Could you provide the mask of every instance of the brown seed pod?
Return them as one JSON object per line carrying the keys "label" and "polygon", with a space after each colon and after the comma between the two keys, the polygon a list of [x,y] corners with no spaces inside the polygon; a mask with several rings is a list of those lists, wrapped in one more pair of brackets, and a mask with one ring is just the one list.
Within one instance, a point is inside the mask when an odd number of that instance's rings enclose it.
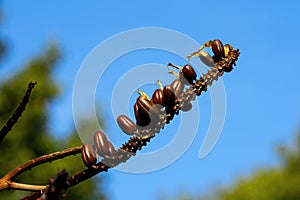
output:
{"label": "brown seed pod", "polygon": [[160,89],[156,89],[153,94],[152,97],[152,99],[151,99],[154,105],[155,104],[163,105],[163,91]]}
{"label": "brown seed pod", "polygon": [[136,101],[136,103],[143,107],[145,110],[149,111],[150,109],[153,105],[153,104],[150,100],[145,97],[145,96],[142,95],[138,97]]}
{"label": "brown seed pod", "polygon": [[135,123],[128,117],[125,115],[120,115],[119,117],[118,115],[117,122],[119,126],[122,130],[122,131],[128,135],[132,135],[136,132],[137,128]]}
{"label": "brown seed pod", "polygon": [[191,65],[186,64],[182,69],[180,72],[180,80],[185,84],[193,84],[194,80],[196,80],[197,75],[196,74],[196,73]]}
{"label": "brown seed pod", "polygon": [[109,149],[108,147],[109,152],[109,156],[113,155],[116,151],[113,145],[109,140],[108,143]]}
{"label": "brown seed pod", "polygon": [[224,48],[222,42],[220,40],[216,39],[217,40],[213,40],[212,43],[212,50],[215,56],[219,59],[225,56]]}
{"label": "brown seed pod", "polygon": [[84,164],[89,168],[94,165],[96,164],[97,160],[97,158],[95,150],[95,146],[91,144],[84,144],[82,147],[82,159]]}
{"label": "brown seed pod", "polygon": [[96,147],[97,152],[99,156],[103,157],[109,153],[109,142],[107,138],[103,132],[99,130],[94,133],[94,143]]}
{"label": "brown seed pod", "polygon": [[178,79],[177,79],[173,81],[170,86],[176,97],[180,97],[179,96],[183,91],[184,86],[182,82]]}
{"label": "brown seed pod", "polygon": [[202,62],[207,66],[211,67],[215,67],[214,59],[213,59],[209,53],[203,50],[199,52],[199,57]]}
{"label": "brown seed pod", "polygon": [[172,90],[170,85],[166,85],[163,89],[163,98],[164,96],[163,100],[164,100],[163,106],[167,107],[165,108],[170,108],[174,106],[175,104],[176,97]]}
{"label": "brown seed pod", "polygon": [[141,109],[142,107],[142,110],[144,110],[148,112],[149,112],[150,116],[155,118],[156,117],[159,115],[159,110],[157,106],[151,101],[149,99],[142,95],[143,96],[139,96],[137,100],[136,101],[136,102]]}
{"label": "brown seed pod", "polygon": [[151,112],[150,114],[154,115],[158,115],[159,114],[159,110],[155,109],[155,107],[152,101],[144,96],[139,96],[136,101],[137,104],[145,110],[149,112],[150,110]]}
{"label": "brown seed pod", "polygon": [[150,116],[148,111],[141,107],[136,103],[134,105],[134,111],[136,120],[136,124],[139,126],[143,126],[141,127],[147,126],[150,122],[151,121]]}

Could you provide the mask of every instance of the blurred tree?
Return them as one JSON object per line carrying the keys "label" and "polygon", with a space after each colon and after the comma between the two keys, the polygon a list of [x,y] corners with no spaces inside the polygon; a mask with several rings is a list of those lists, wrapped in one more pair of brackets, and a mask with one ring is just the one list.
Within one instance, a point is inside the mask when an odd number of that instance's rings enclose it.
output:
{"label": "blurred tree", "polygon": [[222,199],[228,199],[232,200],[239,199],[246,199],[253,200],[251,199],[270,200],[268,199],[277,200],[300,200],[300,131],[297,138],[295,147],[280,147],[279,149],[280,155],[283,161],[281,166],[277,168],[262,169],[258,171],[249,178],[242,178],[237,181],[233,187],[225,189],[221,193]]}
{"label": "blurred tree", "polygon": [[[52,73],[56,64],[60,57],[60,53],[58,48],[53,44],[48,46],[45,52],[34,58],[16,74],[11,74],[9,79],[4,80],[1,77],[0,88],[0,126],[3,126],[17,107],[27,88],[27,84],[31,81],[37,81],[38,83],[33,91],[28,105],[22,116],[10,132],[0,144],[0,176],[2,176],[10,170],[23,163],[33,158],[52,152],[70,147],[81,145],[81,142],[75,133],[64,141],[56,141],[49,132],[47,127],[49,110],[49,104],[59,94],[60,88],[55,82]],[[66,169],[68,173],[73,174],[83,169],[84,165],[82,164],[81,155],[77,155],[42,165],[34,168],[17,177],[14,181],[25,183],[40,184],[47,185],[50,177],[55,177],[59,170]],[[78,200],[85,199],[105,199],[103,194],[99,190],[99,179],[97,182],[98,186],[93,180],[89,180],[67,190],[65,199],[74,199]],[[0,199],[13,200],[23,197],[30,193],[22,191],[13,191],[9,190],[0,192]]]}
{"label": "blurred tree", "polygon": [[180,197],[175,199],[179,199],[218,200],[277,200],[300,200],[300,131],[297,136],[296,145],[293,147],[288,147],[280,146],[279,149],[280,158],[282,159],[282,164],[278,167],[271,168],[261,169],[257,171],[249,177],[245,178],[244,177],[240,178],[231,186],[225,188],[221,188],[217,189],[212,192],[201,197],[193,198],[186,194],[184,198]]}

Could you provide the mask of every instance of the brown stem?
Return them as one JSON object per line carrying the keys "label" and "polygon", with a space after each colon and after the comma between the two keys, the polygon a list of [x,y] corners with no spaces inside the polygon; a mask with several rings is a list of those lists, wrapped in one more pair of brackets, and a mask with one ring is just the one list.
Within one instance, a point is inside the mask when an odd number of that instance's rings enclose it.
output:
{"label": "brown stem", "polygon": [[28,85],[28,87],[24,96],[19,104],[17,108],[10,118],[8,120],[1,130],[0,131],[0,144],[5,137],[15,124],[17,121],[21,116],[29,100],[30,95],[32,90],[37,83],[38,82],[30,82]]}
{"label": "brown stem", "polygon": [[53,161],[54,160],[61,159],[68,156],[73,155],[75,155],[82,152],[81,151],[82,146],[80,146],[78,147],[70,148],[65,150],[56,152],[46,155],[30,160],[23,164],[17,167],[9,172],[0,179],[0,191],[6,189],[10,187],[7,183],[9,181],[13,178],[25,171],[30,169],[36,166],[44,163]]}
{"label": "brown stem", "polygon": [[44,191],[42,196],[36,200],[55,200],[59,199],[60,194],[67,179],[69,175],[68,174],[66,171],[67,170],[63,170],[59,172],[58,172],[57,176],[54,179],[50,179],[50,183]]}

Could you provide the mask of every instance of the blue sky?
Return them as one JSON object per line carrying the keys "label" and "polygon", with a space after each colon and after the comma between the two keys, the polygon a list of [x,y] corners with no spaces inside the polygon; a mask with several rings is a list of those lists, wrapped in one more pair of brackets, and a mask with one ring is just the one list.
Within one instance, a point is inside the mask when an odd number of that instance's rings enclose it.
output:
{"label": "blue sky", "polygon": [[[259,167],[276,166],[279,162],[275,150],[277,144],[292,143],[299,126],[300,101],[299,78],[300,70],[298,66],[300,25],[299,2],[295,1],[219,1],[129,1],[108,1],[104,2],[93,1],[1,1],[5,17],[1,32],[8,41],[9,53],[0,69],[1,77],[7,77],[20,68],[24,62],[44,48],[47,41],[57,41],[60,45],[64,56],[54,75],[63,87],[63,94],[52,104],[50,130],[59,137],[73,129],[74,125],[72,113],[72,91],[77,72],[84,59],[94,47],[111,36],[130,29],[148,27],[161,27],[175,30],[189,36],[201,44],[209,39],[219,38],[226,43],[230,43],[242,51],[237,68],[231,73],[225,75],[223,79],[226,88],[227,108],[225,125],[220,138],[214,149],[205,159],[199,160],[197,155],[210,119],[210,101],[209,94],[203,94],[199,99],[202,124],[193,143],[183,156],[171,165],[158,171],[144,174],[131,174],[112,170],[105,174],[100,175],[107,180],[105,191],[112,199],[154,199],[164,195],[172,197],[181,192],[187,192],[193,195],[201,194],[217,185],[225,185],[242,175],[248,175]],[[156,62],[167,63],[169,56],[157,58],[157,52],[149,52],[146,59],[144,53],[129,55],[127,59],[119,61],[129,70],[133,66],[147,62]],[[170,128],[163,131],[144,151],[150,151],[158,147],[161,141],[172,139],[167,133],[174,129]],[[98,102],[104,102],[98,93]],[[126,136],[120,136],[122,141],[126,141]]]}

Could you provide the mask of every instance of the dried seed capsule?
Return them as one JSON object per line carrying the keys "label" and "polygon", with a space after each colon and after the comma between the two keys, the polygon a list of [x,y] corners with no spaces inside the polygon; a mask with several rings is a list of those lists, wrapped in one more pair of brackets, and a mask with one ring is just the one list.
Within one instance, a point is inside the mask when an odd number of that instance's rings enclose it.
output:
{"label": "dried seed capsule", "polygon": [[192,66],[187,64],[183,67],[174,65],[175,64],[169,63],[168,62],[168,66],[170,66],[176,69],[180,69],[180,73],[179,77],[178,77],[177,73],[171,70],[168,72],[173,74],[178,78],[179,78],[182,83],[186,85],[191,84],[193,84],[193,81],[196,80],[196,76],[197,76]]}
{"label": "dried seed capsule", "polygon": [[176,97],[178,97],[183,91],[184,86],[182,82],[178,79],[177,79],[173,81],[170,86]]}
{"label": "dried seed capsule", "polygon": [[150,116],[148,111],[143,108],[141,108],[136,102],[134,105],[134,111],[136,120],[136,124],[143,127],[143,126],[147,126],[150,122],[151,121]]}
{"label": "dried seed capsule", "polygon": [[206,65],[210,67],[215,67],[215,65],[214,60],[209,53],[203,50],[199,52],[199,57],[202,62]]}
{"label": "dried seed capsule", "polygon": [[148,112],[149,112],[149,113],[152,119],[152,117],[157,117],[159,114],[159,110],[157,106],[153,104],[154,103],[149,100],[149,99],[144,96],[139,96],[137,100],[136,99],[136,104],[137,102],[138,106],[142,108],[142,110],[144,110]]}
{"label": "dried seed capsule", "polygon": [[184,103],[184,104],[181,108],[182,111],[185,112],[186,112],[192,109],[192,105],[191,102],[188,102]]}
{"label": "dried seed capsule", "polygon": [[153,94],[152,97],[152,99],[151,99],[154,104],[164,105],[163,104],[163,91],[160,89],[156,89]]}
{"label": "dried seed capsule", "polygon": [[102,157],[103,157],[109,153],[109,142],[107,138],[103,132],[99,130],[94,133],[94,141],[98,155]]}
{"label": "dried seed capsule", "polygon": [[95,146],[91,144],[86,144],[82,146],[82,159],[85,165],[85,166],[90,167],[96,164],[97,160],[97,158],[95,150]]}
{"label": "dried seed capsule", "polygon": [[212,44],[212,50],[214,54],[218,59],[221,58],[225,56],[224,48],[222,42],[220,40],[216,39],[217,40],[213,40],[211,46]]}
{"label": "dried seed capsule", "polygon": [[149,111],[150,109],[153,105],[153,103],[148,99],[144,96],[139,96],[136,101],[136,103],[143,107],[145,110]]}
{"label": "dried seed capsule", "polygon": [[[193,84],[193,81],[196,80],[197,75],[196,74],[196,73],[191,65],[186,64],[182,69],[180,72],[181,78],[180,76],[181,81],[185,84]],[[184,80],[185,78],[186,80],[186,81]],[[187,81],[188,83],[185,82]]]}
{"label": "dried seed capsule", "polygon": [[130,118],[125,115],[120,115],[119,117],[118,115],[117,122],[119,126],[122,130],[122,131],[128,135],[133,135],[137,129],[136,125]]}
{"label": "dried seed capsule", "polygon": [[168,85],[164,87],[163,90],[163,98],[164,96],[163,100],[164,100],[163,106],[167,107],[168,108],[173,107],[175,105],[175,101],[176,97],[171,88],[170,85]]}
{"label": "dried seed capsule", "polygon": [[113,145],[109,140],[108,143],[109,149],[108,147],[109,152],[109,156],[113,155],[116,151]]}

